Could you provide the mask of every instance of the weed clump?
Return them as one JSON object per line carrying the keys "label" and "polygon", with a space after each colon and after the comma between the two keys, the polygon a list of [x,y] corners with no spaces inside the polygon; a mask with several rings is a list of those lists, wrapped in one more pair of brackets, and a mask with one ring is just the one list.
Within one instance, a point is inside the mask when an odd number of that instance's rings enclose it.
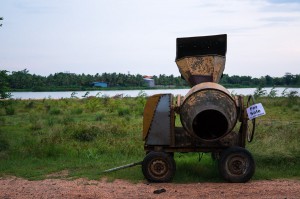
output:
{"label": "weed clump", "polygon": [[95,120],[98,121],[102,121],[104,118],[104,114],[102,114],[98,113],[97,115],[96,113],[96,117]]}
{"label": "weed clump", "polygon": [[79,115],[83,113],[83,109],[81,108],[76,108],[71,110],[71,114]]}
{"label": "weed clump", "polygon": [[129,108],[125,107],[121,107],[117,109],[118,115],[121,116],[125,116],[130,115],[130,111]]}
{"label": "weed clump", "polygon": [[5,124],[6,120],[4,117],[0,117],[0,125],[4,125]]}
{"label": "weed clump", "polygon": [[61,112],[61,110],[56,108],[52,108],[54,109],[50,109],[49,112],[50,115],[59,115]]}
{"label": "weed clump", "polygon": [[299,112],[300,110],[300,109],[299,105],[296,105],[292,106],[292,111],[297,112]]}
{"label": "weed clump", "polygon": [[82,125],[76,125],[73,129],[72,137],[77,140],[83,142],[89,142],[95,140],[99,131],[99,129],[98,128],[94,126]]}
{"label": "weed clump", "polygon": [[6,115],[14,115],[15,113],[15,108],[11,105],[7,106],[5,108]]}
{"label": "weed clump", "polygon": [[42,122],[40,120],[37,120],[33,121],[30,125],[30,129],[34,131],[41,130],[43,127]]}
{"label": "weed clump", "polygon": [[64,116],[61,121],[61,124],[67,125],[75,121],[74,120],[72,117],[68,116]]}
{"label": "weed clump", "polygon": [[35,102],[31,101],[25,105],[25,108],[29,109],[34,108],[34,103]]}
{"label": "weed clump", "polygon": [[0,137],[0,152],[5,151],[9,149],[9,144],[6,139]]}
{"label": "weed clump", "polygon": [[50,127],[52,127],[55,123],[55,119],[52,117],[50,117],[46,119],[46,124]]}

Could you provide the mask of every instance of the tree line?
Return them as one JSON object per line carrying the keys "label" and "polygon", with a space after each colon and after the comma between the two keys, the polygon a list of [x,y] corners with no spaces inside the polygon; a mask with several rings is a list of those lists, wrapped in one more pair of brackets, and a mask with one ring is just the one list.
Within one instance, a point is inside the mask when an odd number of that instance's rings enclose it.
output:
{"label": "tree line", "polygon": [[275,86],[277,87],[282,86],[295,87],[300,86],[300,74],[292,75],[294,74],[288,73],[284,73],[286,74],[282,77],[272,77],[268,75],[257,78],[249,76],[239,76],[235,75],[231,76],[224,74],[221,79],[220,84],[231,87],[236,85],[240,85],[244,87],[271,87]]}
{"label": "tree line", "polygon": [[[92,75],[88,74],[84,74],[65,73],[61,72],[44,76],[28,73],[30,72],[26,69],[19,71],[14,71],[10,72],[5,70],[0,70],[0,92],[11,90],[10,91],[22,90],[37,91],[73,90],[82,90],[93,89],[91,82],[106,82],[110,88],[129,88],[146,87],[146,85],[142,75],[138,74],[137,75],[117,73],[105,73]],[[242,76],[223,74],[220,83],[226,87],[256,87],[289,86],[291,87],[296,86],[300,86],[300,74],[294,75],[290,73],[286,73],[283,77],[272,77],[268,75],[257,78],[249,76]],[[156,85],[178,87],[185,87],[189,85],[179,76],[161,74],[157,76],[153,76]]]}

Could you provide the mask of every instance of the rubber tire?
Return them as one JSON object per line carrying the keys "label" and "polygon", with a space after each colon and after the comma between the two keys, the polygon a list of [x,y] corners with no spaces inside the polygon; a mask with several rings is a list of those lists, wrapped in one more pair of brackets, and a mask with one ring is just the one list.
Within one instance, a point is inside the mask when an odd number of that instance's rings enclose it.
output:
{"label": "rubber tire", "polygon": [[[150,182],[170,182],[173,178],[175,174],[176,170],[176,164],[173,157],[170,154],[162,152],[149,152],[145,157],[142,163],[142,171],[145,178]],[[155,169],[155,165],[158,169],[157,173],[150,168]],[[162,173],[160,175],[159,171],[160,173],[162,169]]]}
{"label": "rubber tire", "polygon": [[[250,152],[247,150],[243,148],[239,147],[230,147],[222,152],[221,155],[219,163],[219,170],[220,174],[226,181],[236,183],[243,183],[248,181],[251,179],[255,172],[255,163],[253,158]],[[241,169],[241,164],[246,166],[245,167],[244,169]],[[237,167],[235,166],[239,167],[236,169],[232,167]],[[241,174],[237,174],[237,173],[242,172]],[[231,164],[231,168],[230,170],[230,166]],[[232,164],[235,163],[235,165]]]}

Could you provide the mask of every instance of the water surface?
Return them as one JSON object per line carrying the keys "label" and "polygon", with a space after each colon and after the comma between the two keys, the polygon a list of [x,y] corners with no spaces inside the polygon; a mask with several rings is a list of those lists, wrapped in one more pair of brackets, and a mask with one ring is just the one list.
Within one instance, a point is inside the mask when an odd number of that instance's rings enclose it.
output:
{"label": "water surface", "polygon": [[[93,96],[102,97],[106,96],[111,97],[118,95],[122,95],[123,97],[127,96],[130,97],[134,97],[138,96],[141,91],[148,95],[149,96],[156,94],[165,93],[170,93],[174,95],[178,95],[179,94],[183,96],[186,95],[189,90],[190,89],[156,89],[152,90],[120,90],[98,91],[76,91],[75,93],[72,91],[68,91],[46,92],[12,92],[12,98],[17,99],[54,99],[67,98],[71,98],[72,92],[76,97],[81,98],[88,92],[89,92],[87,96]],[[251,95],[255,93],[256,88],[231,88],[233,89],[228,89],[232,94],[243,95]],[[285,88],[281,87],[275,88],[276,91],[277,89],[277,96],[281,96],[281,95]],[[298,96],[300,93],[300,88],[288,88],[287,91],[288,92],[293,90],[298,92]],[[268,94],[271,90],[271,88],[264,88]]]}

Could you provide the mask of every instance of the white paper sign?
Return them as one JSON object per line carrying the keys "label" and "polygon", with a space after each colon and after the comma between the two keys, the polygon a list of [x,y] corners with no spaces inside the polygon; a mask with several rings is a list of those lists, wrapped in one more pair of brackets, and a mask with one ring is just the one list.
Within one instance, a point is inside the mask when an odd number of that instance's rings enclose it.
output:
{"label": "white paper sign", "polygon": [[249,118],[251,120],[258,117],[265,115],[266,113],[261,103],[257,103],[259,104],[255,104],[247,108],[248,119]]}

